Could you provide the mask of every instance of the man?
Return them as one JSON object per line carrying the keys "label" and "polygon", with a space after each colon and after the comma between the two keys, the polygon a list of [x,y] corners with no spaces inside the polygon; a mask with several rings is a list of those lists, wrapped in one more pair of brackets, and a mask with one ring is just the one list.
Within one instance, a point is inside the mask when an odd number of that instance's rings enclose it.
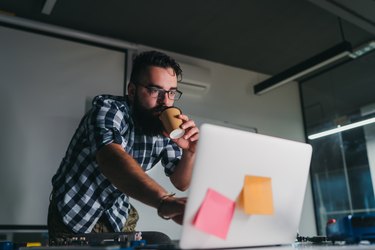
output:
{"label": "man", "polygon": [[142,53],[134,59],[131,77],[128,87],[128,95],[123,97],[104,95],[95,97],[93,101],[93,107],[82,119],[72,139],[65,155],[57,172],[52,179],[53,190],[51,196],[48,218],[48,226],[50,239],[65,234],[77,233],[134,231],[136,222],[138,218],[135,209],[129,204],[129,196],[157,209],[159,216],[165,219],[171,219],[181,224],[185,207],[186,199],[174,197],[145,173],[160,161],[174,186],[181,191],[186,190],[190,183],[196,145],[199,138],[199,131],[194,122],[183,114],[178,117],[184,121],[181,127],[187,131],[182,138],[172,140],[166,136],[158,116],[165,107],[173,106],[174,102],[179,99],[182,93],[177,89],[177,82],[181,77],[182,71],[177,63],[173,59],[162,53],[153,51]]}

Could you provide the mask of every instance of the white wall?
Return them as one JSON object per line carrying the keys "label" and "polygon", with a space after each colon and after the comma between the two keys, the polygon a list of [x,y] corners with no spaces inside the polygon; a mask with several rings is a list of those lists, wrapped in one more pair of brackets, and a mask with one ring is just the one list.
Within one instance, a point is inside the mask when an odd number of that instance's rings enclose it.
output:
{"label": "white wall", "polygon": [[1,116],[0,129],[1,134],[0,147],[0,225],[46,225],[48,199],[52,188],[51,179],[58,167],[70,140],[86,108],[86,103],[95,95],[99,93],[109,93],[122,95],[124,86],[124,53],[109,50],[6,28],[0,26],[0,112]]}
{"label": "white wall", "polygon": [[[124,64],[123,55],[111,51],[12,30],[0,27],[0,43],[1,97],[2,121],[11,121],[1,124],[1,130],[6,139],[2,141],[1,159],[7,158],[1,167],[0,184],[10,191],[0,191],[0,199],[12,197],[10,206],[4,204],[0,205],[0,224],[7,224],[9,215],[15,218],[19,224],[40,224],[40,220],[45,218],[48,204],[47,200],[50,189],[50,179],[57,168],[69,141],[84,111],[87,97],[102,93],[122,94],[123,70]],[[169,53],[181,62],[205,68],[209,73],[209,91],[203,96],[196,96],[185,93],[181,101],[177,104],[185,113],[194,117],[201,117],[214,121],[231,123],[246,127],[256,127],[260,133],[304,142],[304,137],[298,87],[296,83],[286,85],[261,96],[255,96],[252,91],[252,86],[266,77],[257,73],[182,55]],[[135,202],[137,208],[141,214],[138,230],[154,230],[163,231],[175,239],[179,238],[180,227],[172,222],[159,219],[154,209]],[[308,186],[300,232],[304,235],[316,235],[310,186]],[[149,173],[169,190],[174,191],[159,167]],[[31,214],[21,210],[31,205],[35,204],[41,213]],[[19,179],[9,182],[6,176],[17,175],[16,171],[22,171]],[[30,190],[41,190],[38,196],[30,195]],[[71,62],[79,62],[73,66]],[[57,71],[55,65],[60,65]],[[16,212],[13,208],[18,207]]]}
{"label": "white wall", "polygon": [[[185,113],[194,117],[203,117],[213,121],[224,122],[228,122],[246,127],[256,127],[259,133],[304,142],[304,137],[302,115],[298,86],[297,83],[290,83],[260,96],[253,95],[252,86],[266,77],[266,76],[254,72],[173,53],[166,51],[171,55],[175,57],[179,62],[196,66],[203,67],[206,71],[210,72],[209,91],[203,96],[183,94],[183,98],[174,105],[181,107]],[[170,221],[164,221],[157,217],[155,209],[147,208],[136,202],[136,207],[142,212],[142,217],[139,223],[139,229],[144,230],[156,230],[163,231],[170,235],[174,240],[179,238],[181,227]],[[303,212],[299,232],[302,235],[311,236],[316,235],[315,223],[311,187],[308,182]],[[175,192],[168,180],[164,175],[160,169],[155,169],[149,174],[161,182],[169,190]],[[142,50],[148,50],[148,47],[143,47]],[[177,193],[183,195],[187,193]]]}

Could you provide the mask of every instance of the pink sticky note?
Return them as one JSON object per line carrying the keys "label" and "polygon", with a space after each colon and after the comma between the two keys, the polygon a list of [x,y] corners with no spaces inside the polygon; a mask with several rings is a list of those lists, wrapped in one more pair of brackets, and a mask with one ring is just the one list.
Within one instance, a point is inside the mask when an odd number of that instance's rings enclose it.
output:
{"label": "pink sticky note", "polygon": [[200,207],[195,216],[193,221],[193,225],[197,228],[209,234],[214,235],[223,239],[226,239],[227,234],[229,230],[229,227],[233,217],[235,206],[235,202],[231,200],[219,193],[209,188],[205,197]]}

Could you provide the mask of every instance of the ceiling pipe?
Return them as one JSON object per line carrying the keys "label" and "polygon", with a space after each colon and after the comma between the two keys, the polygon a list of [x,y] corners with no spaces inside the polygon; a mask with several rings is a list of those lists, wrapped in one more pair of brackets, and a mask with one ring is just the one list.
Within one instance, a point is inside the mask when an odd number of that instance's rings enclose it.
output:
{"label": "ceiling pipe", "polygon": [[32,32],[39,33],[55,37],[63,38],[64,39],[82,42],[101,47],[103,47],[121,51],[126,50],[138,50],[139,45],[112,38],[101,36],[79,31],[58,26],[35,21],[23,18],[13,16],[3,15],[0,14],[0,25]]}
{"label": "ceiling pipe", "polygon": [[46,15],[50,15],[57,1],[58,0],[46,0],[44,4],[41,12]]}

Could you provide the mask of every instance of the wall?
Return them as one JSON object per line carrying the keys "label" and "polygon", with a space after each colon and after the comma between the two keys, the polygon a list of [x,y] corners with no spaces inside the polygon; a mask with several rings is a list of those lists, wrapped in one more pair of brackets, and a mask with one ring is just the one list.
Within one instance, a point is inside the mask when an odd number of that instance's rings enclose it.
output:
{"label": "wall", "polygon": [[[123,55],[115,52],[58,40],[0,27],[0,67],[2,71],[1,90],[2,112],[10,109],[4,118],[12,123],[2,123],[1,131],[7,140],[1,140],[6,151],[2,151],[1,159],[10,156],[10,160],[3,162],[0,184],[3,188],[5,181],[7,191],[0,191],[0,199],[13,197],[11,206],[0,205],[0,224],[7,224],[9,215],[17,217],[17,223],[26,224],[39,223],[45,219],[50,189],[50,178],[57,168],[72,134],[78,124],[80,117],[84,112],[86,100],[96,94],[104,93],[122,94],[122,70],[124,66]],[[202,96],[186,93],[178,104],[189,116],[220,122],[229,122],[240,126],[257,128],[259,133],[300,141],[304,141],[304,137],[298,87],[296,83],[286,85],[261,96],[255,96],[252,92],[252,86],[266,77],[257,73],[182,55],[169,53],[181,62],[205,68],[208,73],[209,92]],[[137,230],[153,230],[164,231],[174,239],[179,237],[180,227],[172,222],[159,219],[154,209],[134,202],[142,216]],[[315,235],[315,226],[311,196],[311,191],[308,185],[300,231],[304,235]],[[149,173],[169,190],[174,191],[158,167]],[[30,204],[37,204],[38,215],[24,211]],[[6,180],[6,176],[19,174],[19,178],[12,183]],[[30,190],[40,190],[39,195],[30,195]],[[58,62],[60,66],[57,71],[52,65]],[[13,76],[17,77],[9,85],[8,80]],[[141,50],[150,49],[140,46]],[[71,62],[79,62],[72,66]],[[97,65],[100,61],[104,64]],[[14,207],[19,209],[8,209]]]}
{"label": "wall", "polygon": [[1,117],[0,128],[1,134],[0,149],[0,225],[46,225],[46,220],[48,201],[51,190],[51,178],[56,171],[64,154],[72,135],[85,111],[87,103],[98,93],[109,93],[122,95],[124,86],[124,53],[109,50],[6,28],[0,26],[0,109]]}

